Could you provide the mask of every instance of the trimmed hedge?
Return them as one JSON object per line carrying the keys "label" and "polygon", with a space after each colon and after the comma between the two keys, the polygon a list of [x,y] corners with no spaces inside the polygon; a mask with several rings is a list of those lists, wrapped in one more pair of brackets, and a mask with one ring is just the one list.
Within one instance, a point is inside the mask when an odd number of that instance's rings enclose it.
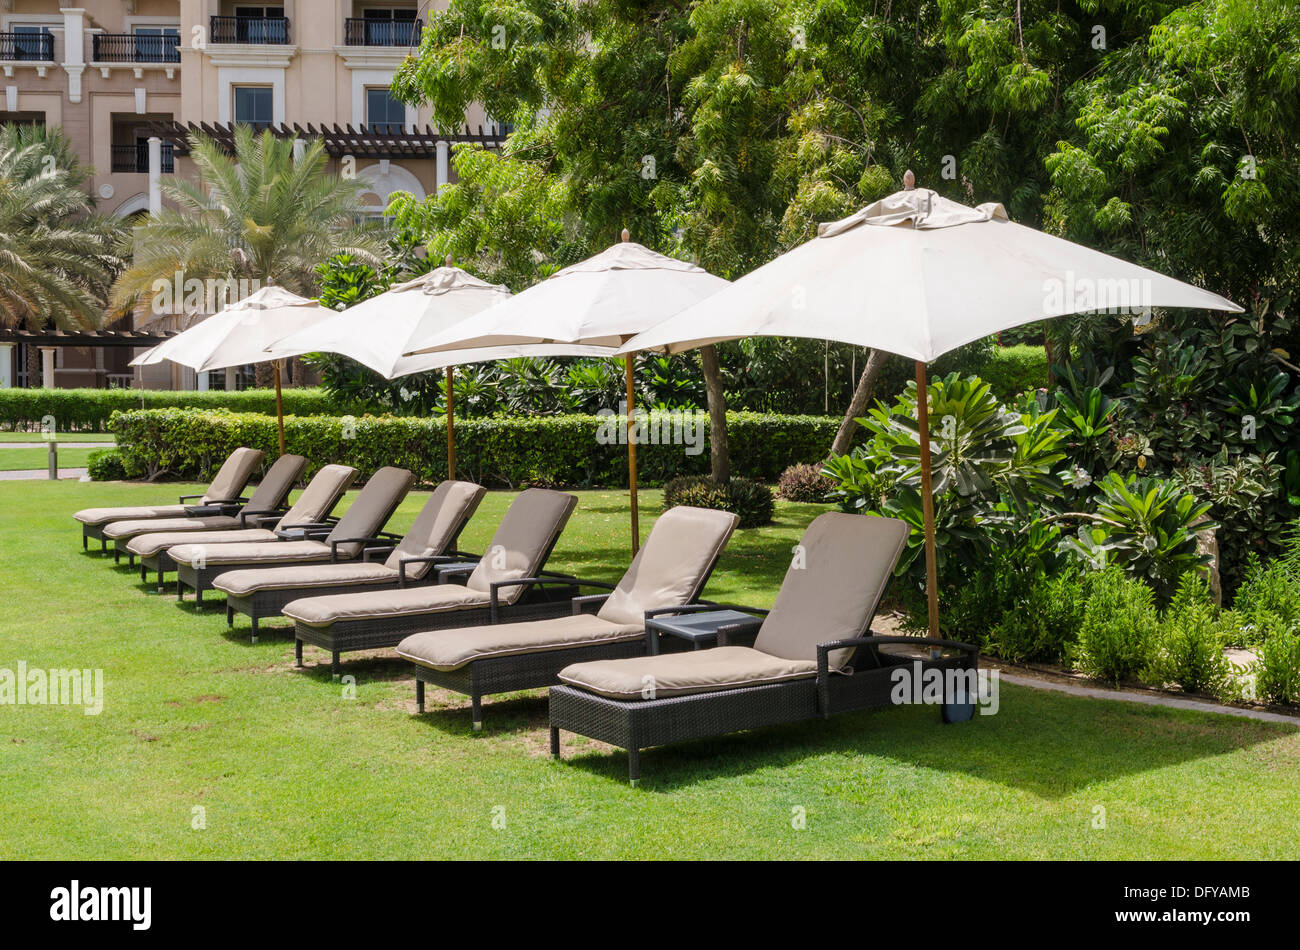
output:
{"label": "trimmed hedge", "polygon": [[[275,415],[274,389],[233,392],[217,391],[177,391],[122,389],[11,389],[0,389],[0,429],[39,431],[43,417],[53,415],[59,432],[88,431],[105,432],[113,412],[165,408],[224,409],[234,411]],[[282,398],[285,412],[297,415],[313,415],[340,411],[339,405],[320,388],[284,389]]]}
{"label": "trimmed hedge", "polygon": [[995,348],[990,359],[977,366],[957,368],[966,375],[977,375],[990,384],[992,390],[1002,402],[1012,402],[1019,393],[1032,391],[1049,386],[1049,369],[1043,345],[1018,344]]}
{"label": "trimmed hedge", "polygon": [[[616,428],[609,417],[568,415],[561,416],[463,420],[456,423],[457,476],[489,486],[621,487],[627,485],[626,446],[597,438]],[[166,476],[205,481],[234,448],[245,445],[266,451],[268,465],[277,457],[276,420],[259,414],[167,409],[115,412],[110,421],[129,478]],[[307,457],[310,475],[329,462],[354,465],[364,477],[387,464],[410,469],[423,484],[434,484],[446,476],[446,437],[442,418],[317,416],[285,418],[286,450]],[[792,462],[820,461],[833,439],[839,420],[830,417],[773,415],[739,412],[727,415],[732,474],[772,482]],[[707,417],[701,414],[701,451],[690,455],[683,444],[637,444],[639,483],[658,486],[679,475],[708,474]]]}

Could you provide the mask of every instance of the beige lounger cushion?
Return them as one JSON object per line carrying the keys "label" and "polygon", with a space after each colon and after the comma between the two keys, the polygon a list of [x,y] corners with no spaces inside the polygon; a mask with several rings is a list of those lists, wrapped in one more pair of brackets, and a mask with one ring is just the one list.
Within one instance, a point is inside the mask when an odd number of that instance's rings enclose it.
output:
{"label": "beige lounger cushion", "polygon": [[203,503],[232,500],[238,498],[265,457],[264,451],[248,448],[237,448],[221,466],[202,499]]}
{"label": "beige lounger cushion", "polygon": [[[414,483],[414,474],[407,470],[389,466],[377,470],[330,533],[326,540],[374,537],[383,527],[385,522],[404,497]],[[364,547],[362,541],[337,545],[339,558],[353,558],[360,555]]]}
{"label": "beige lounger cushion", "polygon": [[277,538],[274,532],[268,529],[242,529],[208,532],[199,541],[192,532],[162,532],[143,534],[132,538],[127,545],[127,549],[130,553],[140,557],[151,557],[174,546],[185,544],[254,543],[275,542]]}
{"label": "beige lounger cushion", "polygon": [[[411,528],[385,562],[387,567],[396,572],[400,562],[406,558],[436,556],[447,552],[461,529],[477,508],[486,491],[481,485],[460,481],[444,481],[437,486],[417,517]],[[406,573],[408,577],[420,579],[432,568],[428,561],[410,565]]]}
{"label": "beige lounger cushion", "polygon": [[734,513],[690,507],[675,507],[666,512],[658,519],[644,544],[597,616],[613,623],[643,625],[645,610],[689,603],[697,596],[720,552],[727,542],[739,519]]}
{"label": "beige lounger cushion", "polygon": [[703,650],[623,659],[591,661],[570,665],[558,673],[560,681],[607,697],[622,700],[651,699],[774,683],[816,676],[816,661],[779,658],[749,647],[728,646]]}
{"label": "beige lounger cushion", "polygon": [[302,493],[277,525],[280,529],[298,525],[322,522],[355,478],[358,470],[350,466],[330,464],[323,467],[310,481]]}
{"label": "beige lounger cushion", "polygon": [[220,543],[210,543],[205,540],[184,543],[171,547],[168,552],[170,558],[178,564],[192,565],[200,556],[208,568],[225,564],[274,566],[277,562],[290,563],[316,561],[329,561],[331,552],[328,545],[315,541],[287,541]]}
{"label": "beige lounger cushion", "polygon": [[216,589],[238,596],[246,596],[257,590],[307,588],[390,583],[396,585],[398,578],[397,572],[381,564],[361,562],[346,562],[232,570],[218,575],[211,584]]}
{"label": "beige lounger cushion", "polygon": [[[804,554],[802,563],[795,561],[788,569],[772,609],[764,621],[753,648],[779,658],[815,661],[817,644],[863,636],[908,537],[909,527],[901,520],[828,511],[814,519],[799,542]],[[828,658],[833,669],[849,661],[852,649],[833,651]]]}
{"label": "beige lounger cushion", "polygon": [[[466,582],[466,588],[488,596],[492,583],[536,575],[559,534],[567,522],[577,502],[576,495],[545,489],[530,488],[519,494],[512,503],[477,566]],[[512,604],[524,594],[525,585],[517,585],[501,589],[499,599],[501,603]]]}
{"label": "beige lounger cushion", "polygon": [[177,518],[115,521],[105,526],[102,532],[106,538],[119,541],[132,538],[148,533],[209,531],[229,529],[239,529],[240,523],[238,517],[220,516],[202,516]]}
{"label": "beige lounger cushion", "polygon": [[307,461],[302,455],[286,454],[279,457],[268,470],[249,499],[247,510],[258,511],[278,507],[287,499],[289,492],[306,467]]}
{"label": "beige lounger cushion", "polygon": [[643,623],[618,625],[589,613],[549,619],[423,632],[409,636],[398,645],[396,653],[417,664],[444,671],[457,669],[474,660],[586,646],[644,637]]}
{"label": "beige lounger cushion", "polygon": [[292,601],[282,609],[284,615],[312,626],[326,627],[335,622],[362,619],[380,619],[489,606],[489,595],[454,584],[445,584],[365,593],[354,593],[308,597]]}
{"label": "beige lounger cushion", "polygon": [[91,508],[80,510],[74,514],[74,518],[81,523],[91,525],[101,525],[120,520],[132,520],[174,518],[184,517],[187,505],[169,505],[104,508]]}

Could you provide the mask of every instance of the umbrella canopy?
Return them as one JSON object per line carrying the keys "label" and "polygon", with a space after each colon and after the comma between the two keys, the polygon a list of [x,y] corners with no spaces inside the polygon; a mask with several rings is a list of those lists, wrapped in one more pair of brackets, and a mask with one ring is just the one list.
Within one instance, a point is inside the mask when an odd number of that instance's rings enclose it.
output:
{"label": "umbrella canopy", "polygon": [[[568,355],[580,355],[580,346],[618,347],[638,333],[720,291],[729,283],[693,264],[662,255],[632,241],[624,229],[621,242],[592,257],[561,270],[510,299],[456,325],[416,341],[411,352],[439,356],[485,347],[536,345],[564,346]],[[632,550],[639,548],[634,407],[633,359],[630,351],[625,358],[626,408]]]}
{"label": "umbrella canopy", "polygon": [[530,344],[576,344],[617,348],[633,336],[726,287],[728,282],[691,263],[661,255],[635,242],[623,241],[592,257],[561,270],[519,294],[470,320],[414,340],[409,353],[422,353],[491,346]]}
{"label": "umbrella canopy", "polygon": [[972,209],[924,188],[893,194],[840,221],[820,226],[818,236],[734,282],[726,293],[677,315],[628,342],[627,348],[675,352],[729,339],[765,335],[823,339],[880,349],[925,362],[966,343],[1027,322],[1090,310],[1142,311],[1154,306],[1241,310],[1225,298],[1142,267],[1010,221],[1002,204],[984,204]]}
{"label": "umbrella canopy", "polygon": [[131,365],[150,365],[169,360],[202,372],[298,355],[309,350],[286,351],[273,356],[265,351],[270,344],[290,334],[306,328],[332,316],[332,312],[315,301],[297,295],[278,286],[269,284],[153,348],[132,361]]}
{"label": "umbrella canopy", "polygon": [[1010,221],[1002,205],[993,203],[971,208],[924,189],[912,189],[910,171],[904,178],[909,188],[881,200],[840,221],[820,226],[818,236],[741,278],[724,291],[626,342],[623,351],[651,349],[673,352],[729,339],[767,335],[826,339],[893,352],[916,360],[917,403],[930,636],[939,636],[934,521],[926,363],[963,344],[1021,324],[1071,313],[1100,310],[1137,313],[1153,307],[1193,307],[1239,312],[1242,308],[1222,297],[1133,264]]}
{"label": "umbrella canopy", "polygon": [[432,356],[404,357],[415,341],[449,328],[486,309],[511,298],[509,288],[486,282],[449,264],[409,281],[393,286],[390,290],[276,342],[268,350],[274,356],[311,352],[329,352],[348,356],[389,379],[471,362],[527,356],[552,356],[569,355],[610,356],[611,349],[593,347],[587,352],[575,354],[568,349],[552,347],[515,347]]}

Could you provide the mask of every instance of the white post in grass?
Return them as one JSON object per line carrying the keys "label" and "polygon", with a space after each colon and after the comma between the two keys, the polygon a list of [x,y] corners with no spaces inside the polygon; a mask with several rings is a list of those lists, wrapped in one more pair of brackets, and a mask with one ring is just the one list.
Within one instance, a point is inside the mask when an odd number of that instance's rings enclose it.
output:
{"label": "white post in grass", "polygon": [[54,389],[55,361],[56,347],[40,347],[42,358],[42,369],[41,384],[43,388]]}

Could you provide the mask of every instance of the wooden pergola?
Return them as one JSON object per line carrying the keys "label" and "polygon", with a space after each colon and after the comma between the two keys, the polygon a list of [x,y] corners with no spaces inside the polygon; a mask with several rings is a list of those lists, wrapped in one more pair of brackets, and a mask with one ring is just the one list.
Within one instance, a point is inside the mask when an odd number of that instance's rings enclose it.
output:
{"label": "wooden pergola", "polygon": [[[284,123],[266,127],[278,138],[320,139],[328,155],[335,157],[351,156],[366,158],[398,160],[436,157],[439,143],[444,143],[449,146],[466,143],[476,144],[486,148],[500,148],[507,136],[497,128],[487,131],[480,125],[476,133],[467,126],[463,132],[444,135],[427,126],[422,130],[407,130],[396,126],[380,130],[342,125]],[[226,151],[233,151],[235,124],[229,123],[155,121],[150,124],[152,130],[160,139],[173,142],[174,154],[188,155],[190,136],[198,132],[210,138]]]}

